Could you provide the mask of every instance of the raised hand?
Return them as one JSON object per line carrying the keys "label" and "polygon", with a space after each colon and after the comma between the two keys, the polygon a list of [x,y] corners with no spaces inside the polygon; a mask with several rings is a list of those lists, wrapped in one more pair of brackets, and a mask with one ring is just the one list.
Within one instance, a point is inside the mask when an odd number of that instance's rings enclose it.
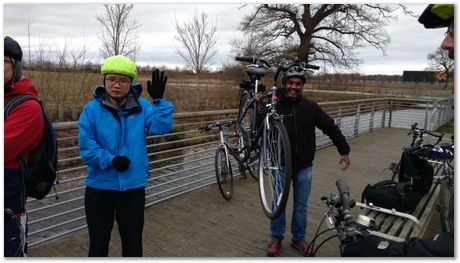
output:
{"label": "raised hand", "polygon": [[154,69],[152,72],[152,79],[151,81],[147,81],[147,89],[149,94],[153,100],[163,98],[164,93],[167,80],[168,76],[164,76],[164,72],[162,71],[161,70],[161,75],[158,69]]}

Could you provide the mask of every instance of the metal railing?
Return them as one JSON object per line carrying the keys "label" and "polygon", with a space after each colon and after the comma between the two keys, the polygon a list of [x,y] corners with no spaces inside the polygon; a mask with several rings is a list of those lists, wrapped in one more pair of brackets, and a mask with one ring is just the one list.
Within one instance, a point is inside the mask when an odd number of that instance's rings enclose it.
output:
{"label": "metal railing", "polygon": [[[236,117],[237,109],[201,112],[179,113],[174,114],[175,124],[171,133],[159,136],[147,136],[147,145],[150,167],[150,175],[146,189],[146,208],[157,203],[215,183],[214,164],[214,155],[218,136],[214,133],[199,133],[197,128],[212,120]],[[58,174],[58,180],[54,190],[42,200],[28,199],[27,206],[29,217],[29,223],[28,244],[32,247],[86,228],[86,223],[84,209],[84,180],[87,166],[82,162],[78,149],[78,137],[77,122],[53,123],[58,136],[59,149]],[[428,129],[435,129],[453,117],[453,99],[435,100],[379,99],[362,100],[320,103],[321,107],[333,118],[347,138],[355,137],[382,127],[396,127],[407,128],[414,122],[418,122],[419,126]],[[317,148],[322,148],[331,144],[331,140],[319,130],[317,130]],[[235,177],[239,174],[236,168]]]}

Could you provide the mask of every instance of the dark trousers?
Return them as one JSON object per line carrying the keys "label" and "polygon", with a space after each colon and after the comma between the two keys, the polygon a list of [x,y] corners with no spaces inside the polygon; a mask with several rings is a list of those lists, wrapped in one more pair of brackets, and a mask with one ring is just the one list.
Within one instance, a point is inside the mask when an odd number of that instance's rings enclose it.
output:
{"label": "dark trousers", "polygon": [[25,212],[25,205],[26,199],[25,188],[23,180],[23,176],[21,168],[5,168],[4,171],[4,244],[4,257],[24,257],[27,252],[27,215]]}
{"label": "dark trousers", "polygon": [[26,238],[27,234],[27,213],[20,216],[14,215],[11,210],[7,213],[5,208],[4,225],[4,257],[24,257],[27,252],[27,242]]}
{"label": "dark trousers", "polygon": [[144,222],[145,187],[124,191],[104,190],[86,187],[85,196],[85,207],[86,217],[90,239],[89,256],[108,256],[109,244],[115,217],[117,222],[122,244],[122,257],[142,257],[143,252],[142,245],[142,234]]}

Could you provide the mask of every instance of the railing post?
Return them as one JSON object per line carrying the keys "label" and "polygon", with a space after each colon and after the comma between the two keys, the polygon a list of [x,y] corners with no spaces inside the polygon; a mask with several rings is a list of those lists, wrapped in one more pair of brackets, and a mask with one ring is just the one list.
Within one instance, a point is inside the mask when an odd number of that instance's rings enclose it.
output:
{"label": "railing post", "polygon": [[355,116],[354,133],[354,137],[357,137],[359,133],[359,126],[360,114],[360,110],[361,106],[359,103],[357,106],[357,111]]}
{"label": "railing post", "polygon": [[[426,106],[425,118],[424,129],[426,130],[430,129],[428,127],[428,114],[429,108],[429,104],[427,101]],[[430,126],[432,126],[431,124]]]}
{"label": "railing post", "polygon": [[381,127],[384,128],[385,126],[386,116],[387,106],[387,102],[385,102],[383,108],[382,112]]}
{"label": "railing post", "polygon": [[341,126],[342,112],[342,110],[340,103],[337,107],[338,107],[337,112],[337,117],[336,124],[339,128],[340,130]]}
{"label": "railing post", "polygon": [[375,102],[372,102],[372,106],[370,118],[369,125],[369,131],[372,132],[373,130],[374,117],[375,109]]}
{"label": "railing post", "polygon": [[391,128],[392,120],[392,115],[393,103],[393,99],[390,100],[389,113],[389,120],[388,127]]}

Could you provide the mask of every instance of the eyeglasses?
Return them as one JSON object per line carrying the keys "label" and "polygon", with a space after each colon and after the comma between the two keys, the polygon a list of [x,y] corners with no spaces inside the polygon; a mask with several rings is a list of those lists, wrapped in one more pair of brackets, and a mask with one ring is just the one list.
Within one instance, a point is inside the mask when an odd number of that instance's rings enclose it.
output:
{"label": "eyeglasses", "polygon": [[450,27],[448,29],[444,34],[445,37],[449,37],[454,38],[454,29]]}
{"label": "eyeglasses", "polygon": [[117,83],[121,86],[128,86],[131,82],[130,80],[126,79],[120,79],[110,78],[106,78],[107,84],[111,85],[115,85]]}

